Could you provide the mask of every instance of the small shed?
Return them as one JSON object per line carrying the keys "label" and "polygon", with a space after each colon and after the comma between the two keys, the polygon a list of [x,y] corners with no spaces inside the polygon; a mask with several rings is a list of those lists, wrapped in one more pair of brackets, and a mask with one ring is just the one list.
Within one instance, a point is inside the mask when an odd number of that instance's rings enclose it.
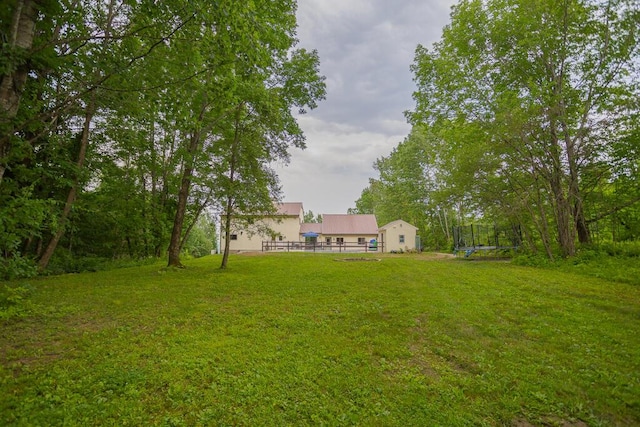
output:
{"label": "small shed", "polygon": [[395,252],[415,250],[417,249],[416,245],[418,228],[403,220],[396,220],[385,225],[379,228],[379,241],[384,249],[385,252]]}

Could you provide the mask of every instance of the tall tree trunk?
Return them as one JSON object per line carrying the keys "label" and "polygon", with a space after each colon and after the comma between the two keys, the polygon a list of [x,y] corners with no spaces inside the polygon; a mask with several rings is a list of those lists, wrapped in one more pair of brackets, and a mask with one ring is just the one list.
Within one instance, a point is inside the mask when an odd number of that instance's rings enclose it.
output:
{"label": "tall tree trunk", "polygon": [[[210,124],[206,127],[195,128],[192,132],[189,144],[187,148],[186,159],[182,177],[181,184],[178,195],[178,202],[168,250],[168,267],[176,267],[183,268],[180,258],[180,254],[184,222],[186,213],[187,203],[190,191],[191,183],[195,166],[196,156],[201,144],[203,135],[210,129]],[[202,124],[208,108],[210,104],[205,98],[200,108],[198,116],[198,122]]]}
{"label": "tall tree trunk", "polygon": [[[169,137],[165,132],[162,144],[163,144],[161,152],[162,156],[160,160],[162,164],[161,177],[157,177],[156,186],[156,196],[153,200],[159,200],[157,208],[155,209],[154,228],[154,236],[155,242],[154,253],[157,258],[161,257],[163,252],[163,247],[165,243],[165,214],[167,210],[170,189],[169,188],[169,169],[176,152],[176,133],[172,131]],[[170,144],[166,147],[167,138],[169,138]],[[155,149],[152,146],[152,152],[155,153]]]}
{"label": "tall tree trunk", "polygon": [[195,160],[195,154],[198,150],[200,135],[198,131],[194,131],[190,139],[190,143],[187,152],[187,157],[182,176],[181,184],[178,195],[178,202],[168,250],[168,267],[184,267],[180,260],[180,253],[182,233],[188,198],[189,195]]}
{"label": "tall tree trunk", "polygon": [[[551,203],[554,208],[557,232],[558,243],[561,249],[562,257],[569,257],[575,255],[575,236],[574,234],[575,226],[572,222],[572,211],[570,197],[571,197],[570,190],[568,196],[565,192],[564,182],[566,177],[561,158],[562,149],[558,133],[558,109],[561,107],[555,107],[549,109],[549,129],[550,133],[549,150],[550,158],[551,162],[549,178],[549,184],[551,191]],[[560,89],[556,89],[556,95],[558,95]],[[556,84],[561,87],[561,82]]]}
{"label": "tall tree trunk", "polygon": [[[569,183],[568,187],[570,203],[572,203],[572,214],[574,222],[574,226],[578,237],[578,241],[582,244],[587,244],[591,242],[590,232],[585,218],[583,200],[582,194],[580,186],[579,163],[579,149],[577,145],[581,142],[579,135],[574,138],[571,137],[568,124],[562,118],[561,125],[569,170]],[[566,109],[563,101],[560,105],[563,117],[566,114]],[[583,127],[587,120],[585,112],[585,117],[583,117]]]}
{"label": "tall tree trunk", "polygon": [[591,232],[587,224],[586,217],[585,219],[583,204],[581,200],[577,200],[574,205],[574,217],[578,239],[581,244],[590,244],[592,241]]}
{"label": "tall tree trunk", "polygon": [[[6,167],[6,158],[10,149],[11,121],[17,114],[22,94],[22,90],[28,78],[29,68],[27,63],[20,63],[11,73],[0,75],[0,129],[3,133],[0,137],[0,183],[2,182]],[[8,30],[9,36],[8,45],[11,50],[21,49],[26,51],[32,49],[35,32],[35,28],[38,12],[37,3],[32,0],[17,0],[15,5],[10,26]]]}
{"label": "tall tree trunk", "polygon": [[233,199],[231,195],[227,197],[225,221],[224,230],[223,228],[225,243],[225,247],[220,268],[224,270],[227,266],[230,253],[230,233],[232,220],[233,208]]}
{"label": "tall tree trunk", "polygon": [[77,174],[67,195],[64,207],[58,222],[58,229],[53,236],[47,245],[38,262],[38,270],[45,270],[60,240],[63,235],[64,235],[67,221],[73,205],[76,199],[79,186],[79,175],[84,166],[88,146],[89,142],[90,124],[95,113],[95,93],[86,108],[85,114],[85,118],[80,139],[80,146],[77,160],[76,162]]}
{"label": "tall tree trunk", "polygon": [[240,109],[244,106],[242,104],[238,107],[236,118],[234,139],[231,147],[232,151],[230,166],[229,184],[226,208],[225,225],[223,230],[225,241],[225,247],[220,268],[224,269],[227,267],[230,250],[230,233],[233,213],[233,198],[234,200],[233,190],[235,178],[236,165],[238,154],[238,148],[240,141],[240,131],[239,127],[240,113]]}
{"label": "tall tree trunk", "polygon": [[[95,88],[92,88],[85,110],[85,117],[82,131],[80,139],[80,144],[76,166],[76,175],[68,194],[65,203],[58,225],[58,229],[46,247],[38,262],[38,270],[45,270],[62,236],[64,235],[67,221],[73,205],[76,200],[80,182],[80,175],[85,163],[86,155],[89,143],[90,125],[97,109],[97,94]],[[108,13],[105,25],[105,33],[103,41],[105,47],[109,43],[113,22],[115,15],[115,0],[110,0],[108,7]],[[95,74],[98,78],[103,78],[99,71]]]}
{"label": "tall tree trunk", "polygon": [[571,206],[564,193],[562,181],[561,171],[555,170],[550,184],[551,184],[552,193],[558,237],[558,241],[563,257],[570,257],[575,255],[575,241],[573,231],[575,228],[571,220]]}

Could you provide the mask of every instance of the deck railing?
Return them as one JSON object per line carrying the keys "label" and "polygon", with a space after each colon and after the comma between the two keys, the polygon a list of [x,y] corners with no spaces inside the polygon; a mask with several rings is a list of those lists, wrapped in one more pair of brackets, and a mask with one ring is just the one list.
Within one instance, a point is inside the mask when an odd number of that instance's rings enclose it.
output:
{"label": "deck railing", "polygon": [[377,242],[374,246],[370,242],[362,243],[353,243],[355,242],[339,243],[313,242],[287,241],[262,241],[262,251],[285,251],[289,252],[293,251],[308,252],[372,252],[377,253],[384,252],[382,242]]}

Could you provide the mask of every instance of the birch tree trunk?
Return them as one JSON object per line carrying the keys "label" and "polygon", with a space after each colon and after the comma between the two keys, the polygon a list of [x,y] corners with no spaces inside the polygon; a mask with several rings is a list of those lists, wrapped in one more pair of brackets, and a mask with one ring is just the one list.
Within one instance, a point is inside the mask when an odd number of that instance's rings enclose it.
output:
{"label": "birch tree trunk", "polygon": [[[22,94],[22,90],[27,80],[29,68],[24,60],[10,72],[0,77],[0,129],[5,134],[0,136],[0,183],[2,182],[6,167],[6,157],[9,153],[10,145],[10,137],[13,132],[11,128],[11,121],[17,114]],[[36,21],[38,13],[37,3],[32,0],[18,0],[15,5],[9,30],[8,46],[13,55],[28,51],[32,48],[35,32]]]}

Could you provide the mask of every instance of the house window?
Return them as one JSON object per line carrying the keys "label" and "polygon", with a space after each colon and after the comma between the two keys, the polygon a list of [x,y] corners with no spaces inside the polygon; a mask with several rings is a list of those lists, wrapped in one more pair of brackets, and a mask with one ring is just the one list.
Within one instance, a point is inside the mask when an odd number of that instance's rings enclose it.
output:
{"label": "house window", "polygon": [[281,241],[283,241],[283,237],[281,234],[279,237],[278,235],[278,240]]}
{"label": "house window", "polygon": [[403,235],[399,235],[399,243],[405,243],[405,236]]}
{"label": "house window", "polygon": [[358,237],[358,244],[360,245],[364,245],[366,243],[366,239],[363,237]]}
{"label": "house window", "polygon": [[325,241],[327,245],[331,245],[331,237],[326,237]]}
{"label": "house window", "polygon": [[337,237],[336,239],[336,243],[340,245],[344,244],[344,238],[342,237]]}
{"label": "house window", "polygon": [[236,240],[238,239],[238,235],[236,234],[231,234],[230,236],[230,240]]}

